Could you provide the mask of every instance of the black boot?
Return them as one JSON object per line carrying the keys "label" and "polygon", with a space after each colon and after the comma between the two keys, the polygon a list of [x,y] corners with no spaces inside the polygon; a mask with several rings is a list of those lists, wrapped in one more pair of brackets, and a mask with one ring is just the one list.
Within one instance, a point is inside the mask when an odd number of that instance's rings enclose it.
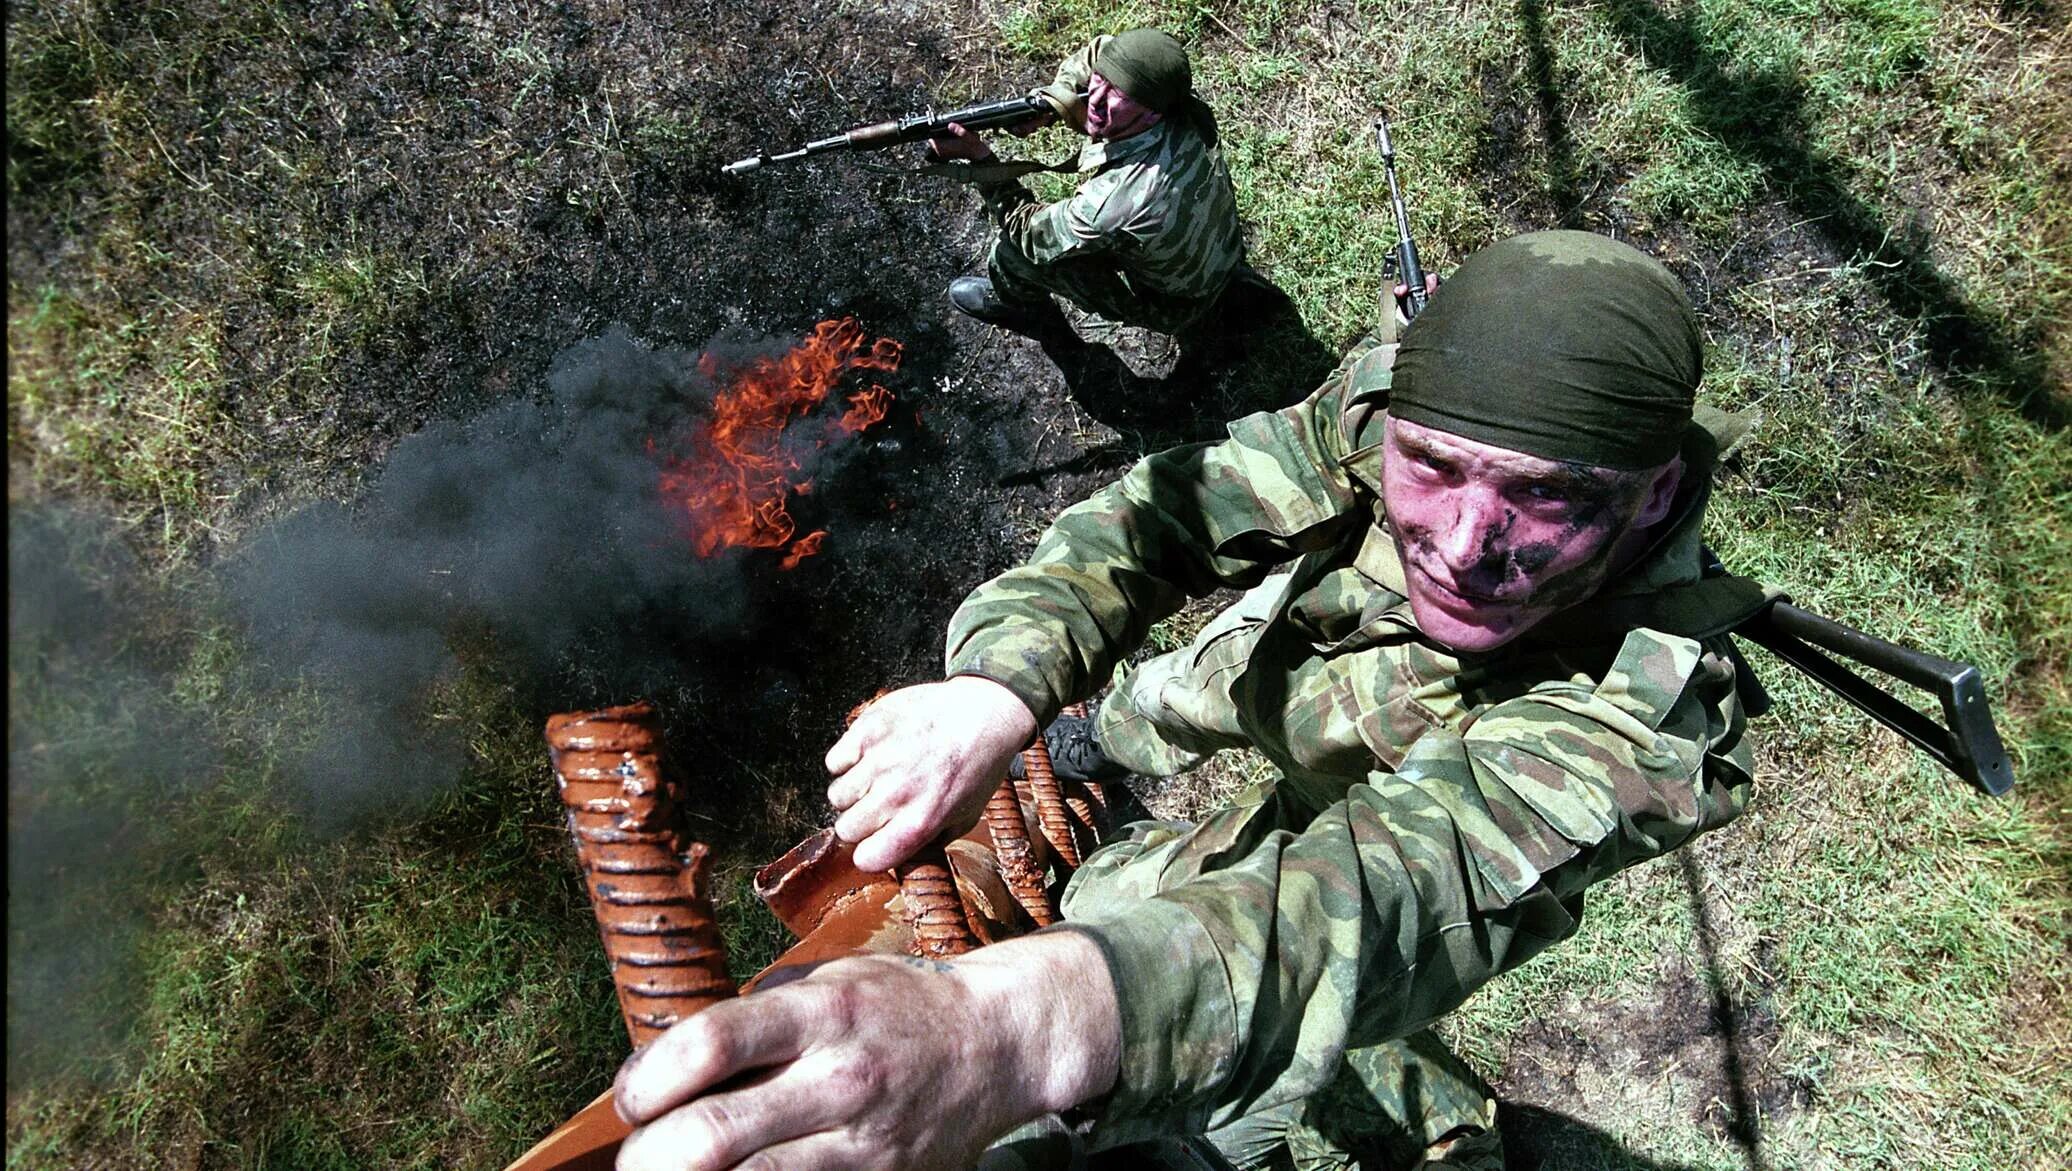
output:
{"label": "black boot", "polygon": [[958,277],[948,285],[948,296],[954,307],[974,319],[1024,334],[1035,335],[1064,325],[1063,315],[1047,298],[1039,303],[1010,302],[1000,297],[991,280],[986,277]]}
{"label": "black boot", "polygon": [[[1114,780],[1128,775],[1128,769],[1104,756],[1095,736],[1093,716],[1061,715],[1043,731],[1044,741],[1049,753],[1054,775],[1059,779],[1085,782]],[[1009,766],[1010,775],[1018,778],[1023,775],[1022,758],[1018,753]]]}

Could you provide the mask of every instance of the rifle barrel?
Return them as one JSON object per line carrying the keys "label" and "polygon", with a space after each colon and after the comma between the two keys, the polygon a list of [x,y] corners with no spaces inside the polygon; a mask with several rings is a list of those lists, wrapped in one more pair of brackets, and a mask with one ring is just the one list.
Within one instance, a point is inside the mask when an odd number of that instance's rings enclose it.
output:
{"label": "rifle barrel", "polygon": [[1413,319],[1424,308],[1427,299],[1426,282],[1410,229],[1406,207],[1401,195],[1394,163],[1395,156],[1386,115],[1376,117],[1375,127],[1379,152],[1382,158],[1399,239],[1396,248],[1399,272],[1406,287],[1406,317]]}
{"label": "rifle barrel", "polygon": [[744,174],[770,164],[795,161],[826,152],[876,150],[944,135],[953,122],[975,131],[1011,126],[1049,112],[1049,102],[1033,94],[1020,97],[980,103],[941,113],[930,112],[858,126],[839,134],[809,142],[799,149],[773,154],[764,152],[724,165],[721,172],[731,175]]}

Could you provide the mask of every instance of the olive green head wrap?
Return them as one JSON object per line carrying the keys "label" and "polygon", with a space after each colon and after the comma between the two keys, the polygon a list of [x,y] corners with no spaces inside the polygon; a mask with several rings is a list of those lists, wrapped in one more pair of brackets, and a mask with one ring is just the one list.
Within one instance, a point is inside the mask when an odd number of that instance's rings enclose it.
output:
{"label": "olive green head wrap", "polygon": [[1095,71],[1140,104],[1162,115],[1170,114],[1192,91],[1191,66],[1185,49],[1171,35],[1152,29],[1134,29],[1113,36],[1101,46],[1092,64]]}
{"label": "olive green head wrap", "polygon": [[1662,265],[1626,244],[1581,231],[1544,231],[1509,238],[1471,255],[1431,299],[1405,333],[1393,369],[1388,412],[1396,418],[1540,457],[1618,469],[1654,468],[1676,455],[1690,420],[1703,363],[1699,325],[1681,284]]}

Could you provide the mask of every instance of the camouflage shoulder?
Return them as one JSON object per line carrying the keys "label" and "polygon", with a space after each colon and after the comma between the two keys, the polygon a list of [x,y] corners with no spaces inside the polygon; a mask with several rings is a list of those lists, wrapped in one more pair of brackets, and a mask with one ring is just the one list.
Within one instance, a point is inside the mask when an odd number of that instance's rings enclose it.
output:
{"label": "camouflage shoulder", "polygon": [[1393,364],[1399,348],[1394,340],[1382,341],[1370,333],[1357,344],[1345,372],[1341,419],[1341,429],[1349,452],[1355,452],[1372,446],[1380,440],[1379,428],[1384,417],[1391,389]]}
{"label": "camouflage shoulder", "polygon": [[1353,488],[1340,463],[1348,449],[1342,423],[1346,382],[1341,375],[1328,379],[1303,402],[1272,412],[1261,412],[1232,422],[1218,461],[1243,470],[1253,493],[1263,498],[1305,499],[1316,511],[1315,519],[1342,512],[1352,506]]}

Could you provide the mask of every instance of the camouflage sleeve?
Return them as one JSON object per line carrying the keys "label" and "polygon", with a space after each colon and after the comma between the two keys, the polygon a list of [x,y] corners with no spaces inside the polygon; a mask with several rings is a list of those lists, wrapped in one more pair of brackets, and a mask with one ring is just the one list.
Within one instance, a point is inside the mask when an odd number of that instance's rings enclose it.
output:
{"label": "camouflage sleeve", "polygon": [[1062,61],[1051,83],[1035,90],[1033,94],[1046,100],[1068,124],[1081,133],[1085,131],[1085,103],[1083,97],[1094,71],[1092,63],[1105,43],[1112,38],[1103,34],[1097,37]]}
{"label": "camouflage sleeve", "polygon": [[1119,844],[1092,856],[1066,895],[1064,929],[1085,931],[1102,947],[1121,995],[1122,1075],[1096,1126],[1103,1145],[1158,1133],[1201,1133],[1246,1112],[1303,1097],[1328,1081],[1343,1050],[1407,1035],[1457,1006],[1484,983],[1575,931],[1585,887],[1732,819],[1744,803],[1751,757],[1724,647],[1640,630],[1629,636],[1602,682],[1551,681],[1490,709],[1462,730],[1435,730],[1418,740],[1394,774],[1377,773],[1314,818],[1273,793],[1218,813],[1186,833]]}
{"label": "camouflage sleeve", "polygon": [[947,640],[946,672],[977,675],[1000,681],[1021,697],[1041,724],[1106,681],[1119,659],[1140,644],[1153,623],[1175,611],[1184,600],[1225,586],[1248,587],[1263,579],[1273,566],[1341,538],[1350,527],[1369,523],[1338,460],[1346,448],[1339,428],[1344,381],[1335,377],[1299,405],[1237,420],[1223,443],[1187,445],[1145,458],[1120,480],[1062,514],[1040,539],[1030,562],[978,587],[952,617]]}
{"label": "camouflage sleeve", "polygon": [[1135,235],[1149,234],[1159,229],[1161,214],[1142,199],[1144,184],[1137,181],[1142,168],[1125,166],[1091,177],[1068,199],[1040,205],[1018,181],[1011,184],[981,184],[981,193],[1001,235],[1037,266],[1108,251]]}

